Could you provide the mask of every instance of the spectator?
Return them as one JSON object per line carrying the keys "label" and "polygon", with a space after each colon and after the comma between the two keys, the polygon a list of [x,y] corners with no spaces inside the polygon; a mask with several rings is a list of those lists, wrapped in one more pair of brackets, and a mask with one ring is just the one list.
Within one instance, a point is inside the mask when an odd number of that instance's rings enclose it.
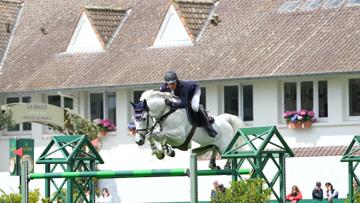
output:
{"label": "spectator", "polygon": [[286,200],[288,200],[292,202],[290,203],[295,203],[302,199],[302,194],[299,189],[296,185],[294,185],[291,190],[291,193],[286,196]]}
{"label": "spectator", "polygon": [[315,199],[321,201],[323,200],[323,189],[321,187],[321,182],[316,182],[316,185],[312,192],[312,196],[314,200]]}
{"label": "spectator", "polygon": [[134,122],[129,122],[128,125],[128,134],[131,136],[135,136],[136,132],[136,127]]}
{"label": "spectator", "polygon": [[102,196],[101,194],[97,201],[97,203],[112,203],[112,197],[108,191],[108,189],[107,188],[103,188],[102,191]]}
{"label": "spectator", "polygon": [[334,189],[332,184],[330,182],[326,182],[328,183],[325,183],[325,185],[327,189],[326,193],[327,195],[328,202],[332,203],[333,201],[333,199],[337,199],[338,197],[338,191]]}
{"label": "spectator", "polygon": [[219,184],[217,180],[216,179],[213,183],[214,188],[212,189],[211,194],[211,199],[213,199],[216,195],[216,193],[221,192],[221,193],[225,193],[226,191],[226,186],[225,188],[223,184]]}

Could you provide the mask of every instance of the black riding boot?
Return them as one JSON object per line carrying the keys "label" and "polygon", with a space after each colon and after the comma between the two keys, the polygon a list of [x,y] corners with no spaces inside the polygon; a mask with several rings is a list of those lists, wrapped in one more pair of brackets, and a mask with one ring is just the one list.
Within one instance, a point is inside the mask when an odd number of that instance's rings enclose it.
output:
{"label": "black riding boot", "polygon": [[207,118],[206,114],[203,109],[200,108],[197,114],[198,114],[198,115],[201,120],[201,121],[204,125],[204,126],[208,133],[210,137],[215,138],[217,134],[217,133],[209,122]]}

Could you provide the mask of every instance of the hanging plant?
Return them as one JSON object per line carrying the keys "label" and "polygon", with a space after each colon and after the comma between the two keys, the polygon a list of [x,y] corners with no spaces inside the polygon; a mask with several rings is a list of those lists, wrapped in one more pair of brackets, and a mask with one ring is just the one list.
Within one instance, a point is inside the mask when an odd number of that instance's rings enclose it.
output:
{"label": "hanging plant", "polygon": [[12,120],[12,114],[10,108],[9,108],[6,106],[1,106],[0,117],[0,130],[2,130],[8,127],[14,127],[16,123],[14,122],[16,121]]}

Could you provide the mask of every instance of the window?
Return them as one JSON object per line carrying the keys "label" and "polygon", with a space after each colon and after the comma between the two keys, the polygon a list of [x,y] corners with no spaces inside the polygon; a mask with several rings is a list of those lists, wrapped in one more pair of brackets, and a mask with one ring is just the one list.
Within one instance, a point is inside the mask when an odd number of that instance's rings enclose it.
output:
{"label": "window", "polygon": [[108,115],[107,118],[115,123],[116,123],[116,93],[114,92],[110,92],[108,93],[107,94],[107,111]]}
{"label": "window", "polygon": [[286,2],[283,4],[281,6],[278,11],[281,12],[292,12],[296,10],[299,5],[300,5],[301,1],[297,0],[295,1],[290,1]]}
{"label": "window", "polygon": [[90,93],[90,118],[91,120],[98,119],[108,119],[115,123],[116,123],[116,93],[114,92],[108,92],[104,93]]}
{"label": "window", "polygon": [[360,4],[360,0],[348,0],[348,1],[347,5],[352,6],[359,6]]}
{"label": "window", "polygon": [[360,79],[350,79],[349,82],[349,115],[352,116],[360,116]]}
{"label": "window", "polygon": [[139,102],[140,99],[142,94],[144,91],[142,90],[140,91],[139,89],[138,91],[134,91],[133,94],[133,102],[135,103]]}
{"label": "window", "polygon": [[243,97],[242,98],[243,116],[242,116],[244,121],[252,121],[253,119],[253,86],[251,85],[243,85],[242,88],[242,93]]}
{"label": "window", "polygon": [[324,117],[328,117],[328,106],[327,102],[328,98],[327,81],[319,81],[318,84],[318,92],[319,96],[318,100],[319,112],[319,118]]}
{"label": "window", "polygon": [[[6,102],[7,104],[16,103],[21,103],[19,102],[26,103],[30,103],[31,101],[31,97],[29,96],[25,96],[23,97],[10,97],[6,98]],[[9,131],[31,131],[32,127],[31,128],[31,123],[26,122],[21,124],[16,124],[15,127],[6,129]]]}
{"label": "window", "polygon": [[344,0],[327,0],[322,7],[325,8],[336,8],[340,6],[343,1]]}
{"label": "window", "polygon": [[321,1],[322,0],[307,0],[301,8],[301,10],[313,10],[315,9],[320,5]]}
{"label": "window", "polygon": [[301,82],[301,109],[309,110],[313,110],[314,102],[313,93],[314,95],[313,88],[313,82],[311,81],[307,81],[305,82]]}
{"label": "window", "polygon": [[67,108],[73,110],[74,108],[74,103],[73,98],[65,97],[58,95],[49,95],[48,98],[48,104],[49,104],[62,108]]}
{"label": "window", "polygon": [[238,86],[225,86],[224,89],[224,112],[227,113],[235,115],[239,115],[239,95]]}
{"label": "window", "polygon": [[104,100],[103,93],[91,93],[90,96],[90,118],[91,120],[98,119],[103,119],[104,117]]}
{"label": "window", "polygon": [[201,87],[201,92],[200,101],[200,105],[201,103],[206,110],[206,88],[205,87]]}
{"label": "window", "polygon": [[328,94],[327,81],[323,80],[317,81],[310,81],[288,82],[284,82],[284,111],[297,111],[302,110],[315,111],[316,117],[321,118],[326,118],[328,115]]}
{"label": "window", "polygon": [[296,102],[297,98],[296,97],[296,83],[294,82],[287,82],[285,83],[284,84],[284,101],[285,111],[296,111],[297,107]]}

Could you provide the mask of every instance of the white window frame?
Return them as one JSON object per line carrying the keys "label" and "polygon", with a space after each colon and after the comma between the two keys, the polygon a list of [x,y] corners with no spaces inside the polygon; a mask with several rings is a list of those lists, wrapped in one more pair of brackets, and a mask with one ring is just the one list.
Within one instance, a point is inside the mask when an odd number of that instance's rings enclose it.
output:
{"label": "white window frame", "polygon": [[[89,92],[88,95],[88,119],[91,119],[91,112],[90,95],[93,94],[102,93],[103,97],[103,106],[104,118],[99,118],[102,119],[108,119],[108,117],[107,96],[108,93],[115,93],[115,95],[117,94],[116,91],[96,91],[92,92]],[[117,109],[117,106],[116,107]]]}
{"label": "white window frame", "polygon": [[[16,135],[20,134],[27,135],[32,133],[33,125],[31,129],[32,130],[23,130],[23,123],[19,123],[19,130],[15,131],[8,131],[6,127],[6,130],[5,128],[6,134],[11,135],[18,134]],[[19,103],[22,103],[23,98],[26,97],[30,97],[30,102],[32,99],[31,95],[12,95],[14,96],[9,95],[11,96],[6,96],[5,99],[5,104],[8,104],[7,101],[8,98],[17,98],[19,99]]]}
{"label": "white window frame", "polygon": [[239,105],[241,117],[239,118],[243,119],[244,118],[244,114],[243,103],[244,103],[243,88],[245,86],[252,86],[253,96],[253,120],[249,121],[243,121],[244,123],[249,125],[253,125],[254,119],[255,118],[254,111],[254,84],[252,83],[244,83],[240,84],[239,92],[240,102],[240,107]]}
{"label": "white window frame", "polygon": [[[285,111],[284,88],[284,84],[287,83],[296,83],[296,111],[302,110],[301,109],[301,82],[313,82],[313,106],[314,118],[316,118],[317,122],[326,122],[328,121],[328,117],[319,117],[319,108],[318,87],[318,82],[321,81],[327,81],[328,96],[329,94],[329,80],[327,79],[300,79],[296,80],[285,80],[281,82],[281,110],[280,114],[282,119],[281,118],[281,123],[286,123],[282,116]],[[327,98],[327,102],[329,103],[329,101]],[[328,111],[329,113],[329,108]]]}
{"label": "white window frame", "polygon": [[[68,96],[55,93],[53,94],[52,95],[51,93],[46,95],[46,103],[49,104],[49,102],[48,97],[51,96],[59,96],[60,98],[60,107],[58,108],[64,108],[64,98]],[[71,98],[73,101],[73,108],[72,110],[76,112],[77,106],[77,97],[73,96],[75,97],[69,97],[67,98]],[[47,127],[45,125],[45,129],[44,131],[49,134],[52,134],[57,133],[51,129],[53,128]]]}
{"label": "white window frame", "polygon": [[350,77],[346,78],[345,87],[345,98],[343,102],[345,102],[345,112],[346,110],[345,116],[346,120],[352,121],[356,121],[360,120],[360,116],[350,116],[350,106],[349,89],[350,91],[349,86],[349,80],[352,79],[360,79],[360,76],[357,77],[353,76],[354,77]]}
{"label": "white window frame", "polygon": [[[237,86],[238,88],[238,105],[239,111],[237,116],[238,116],[242,121],[244,117],[243,104],[243,86],[250,85],[253,87],[253,97],[254,95],[254,84],[252,83],[226,83],[228,84],[223,84],[221,87],[221,94],[222,98],[221,105],[221,112],[225,113],[225,106],[224,102],[225,98],[225,92],[224,90],[225,86]],[[253,120],[251,121],[243,121],[245,124],[250,126],[253,125],[255,115],[253,115]],[[253,108],[254,106],[254,101],[253,103]],[[254,114],[254,111],[253,112]]]}

